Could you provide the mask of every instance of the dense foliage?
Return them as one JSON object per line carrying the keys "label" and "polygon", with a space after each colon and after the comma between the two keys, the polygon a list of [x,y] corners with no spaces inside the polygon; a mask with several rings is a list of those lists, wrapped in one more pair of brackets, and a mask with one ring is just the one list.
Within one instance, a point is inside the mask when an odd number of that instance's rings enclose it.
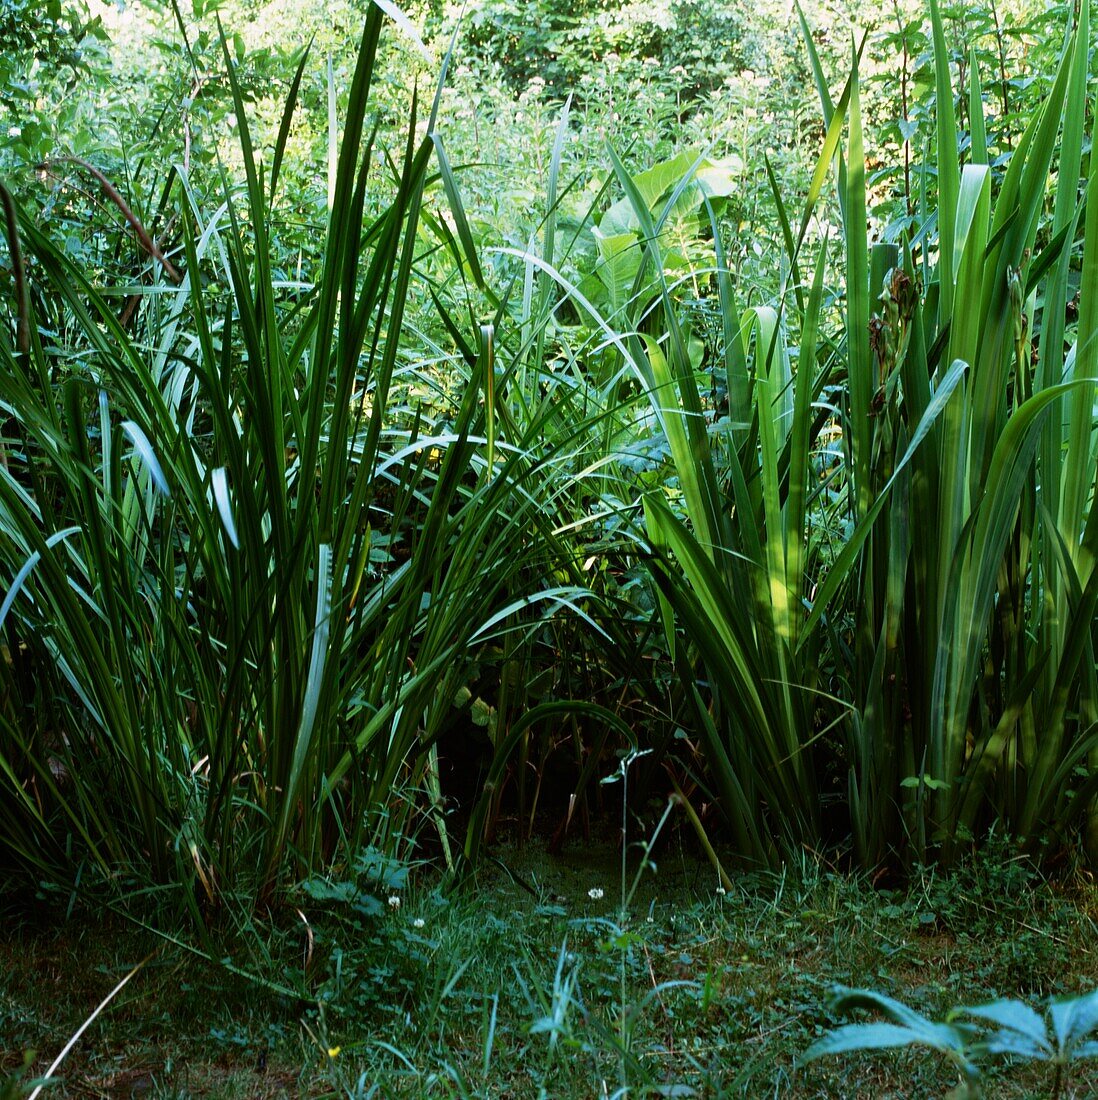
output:
{"label": "dense foliage", "polygon": [[[0,853],[34,875],[135,874],[180,887],[197,920],[230,899],[271,899],[278,885],[418,840],[452,867],[472,862],[504,815],[550,811],[560,834],[598,805],[593,779],[618,773],[614,755],[637,754],[638,801],[670,789],[707,853],[720,840],[749,865],[779,865],[800,848],[835,849],[864,867],[954,859],[995,825],[1032,852],[1098,844],[1098,684],[1094,657],[1098,212],[1083,201],[1093,178],[1089,5],[1048,13],[903,12],[856,48],[809,22],[763,38],[738,7],[675,1],[643,16],[629,8],[479,5],[451,49],[452,13],[437,5],[385,37],[380,9],[370,8],[355,59],[341,41],[361,18],[352,4],[329,8],[311,51],[277,3],[252,20],[214,5],[117,17],[115,66],[130,97],[76,97],[59,75],[53,29],[31,36],[54,70],[60,113],[41,96],[5,151],[1,472]],[[51,21],[78,41],[89,23]]]}

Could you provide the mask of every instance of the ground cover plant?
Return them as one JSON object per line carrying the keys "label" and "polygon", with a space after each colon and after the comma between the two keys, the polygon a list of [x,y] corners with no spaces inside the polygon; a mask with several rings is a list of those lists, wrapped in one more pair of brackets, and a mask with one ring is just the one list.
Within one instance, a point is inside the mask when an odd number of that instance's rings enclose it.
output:
{"label": "ground cover plant", "polygon": [[979,1059],[994,1055],[1011,1054],[1015,1059],[1049,1063],[1052,1068],[1051,1096],[1055,1099],[1063,1094],[1065,1078],[1075,1062],[1098,1057],[1098,1048],[1089,1037],[1098,1023],[1098,992],[1051,1000],[1044,1018],[1025,1002],[1003,998],[987,1004],[954,1008],[943,1022],[934,1023],[899,1002],[872,992],[839,987],[833,997],[833,1008],[844,1013],[859,1008],[877,1009],[887,1017],[888,1023],[852,1024],[839,1027],[814,1044],[804,1056],[807,1062],[826,1055],[861,1050],[923,1045],[946,1054],[958,1067],[964,1083],[953,1091],[957,1096],[978,1097],[984,1093]]}
{"label": "ground cover plant", "polygon": [[[15,916],[5,940],[0,1019],[11,1050],[4,1065],[14,1072],[26,1047],[35,1049],[40,1074],[94,1007],[151,950],[153,956],[84,1035],[61,1067],[54,1095],[245,1096],[613,1096],[625,1085],[633,1095],[942,1096],[958,1083],[949,1061],[915,1053],[849,1055],[802,1064],[804,1052],[843,1020],[827,1009],[832,985],[866,981],[938,1018],[956,1003],[989,1001],[1006,988],[1038,1007],[1054,994],[1077,994],[1097,986],[1094,887],[1082,880],[1049,883],[997,852],[946,875],[927,869],[906,889],[889,890],[807,860],[787,871],[740,878],[727,893],[681,831],[664,833],[655,872],[647,871],[623,915],[619,850],[605,840],[563,859],[503,845],[478,877],[476,891],[448,896],[415,867],[395,886],[375,883],[384,912],[364,912],[347,894],[296,898],[304,918],[238,928],[206,957],[135,926],[133,910],[96,919],[77,902],[70,918],[39,927],[47,911],[62,919],[70,896],[47,892],[35,916]],[[989,1096],[1047,1096],[1046,1070],[995,1057],[984,1064]],[[1080,1061],[1065,1075],[1063,1096],[1090,1096],[1098,1083],[1094,1064]],[[628,893],[640,853],[634,848],[625,884]]]}
{"label": "ground cover plant", "polygon": [[[939,886],[982,867],[974,921],[1019,866],[1041,868],[1076,907],[1058,919],[1088,929],[1098,818],[1098,681],[1094,657],[1098,228],[1095,224],[1090,6],[974,11],[928,3],[841,42],[814,9],[760,21],[674,2],[656,19],[591,3],[565,17],[534,5],[514,21],[486,2],[465,27],[447,7],[338,6],[299,44],[280,9],[267,22],[207,3],[112,17],[58,6],[8,60],[0,100],[14,114],[0,158],[3,225],[0,480],[0,861],[13,905],[83,914],[94,898],[133,931],[132,983],[164,953],[189,952],[206,989],[251,989],[239,1010],[284,1013],[270,1040],[302,1042],[275,1086],[344,1094],[484,1093],[498,1064],[524,1069],[496,1091],[549,1095],[562,1072],[572,1092],[677,1094],[846,1087],[795,1069],[796,1042],[752,1064],[691,1047],[723,986],[640,899],[658,843],[693,844],[721,892],[708,897],[720,950],[745,936],[725,910],[737,898],[759,923],[803,919],[832,867],[854,875],[844,913],[864,905],[887,940],[887,912],[978,953]],[[476,909],[500,836],[544,835],[553,856],[609,828],[622,856],[612,885],[593,881],[570,911],[525,872],[507,872],[534,908]],[[876,1003],[910,1022],[983,999],[1086,994],[1094,983],[1085,950],[1036,989],[1024,958],[1008,972],[1006,944],[977,992],[933,999],[884,966]],[[803,1050],[826,1029],[826,984],[870,985],[846,963],[824,966],[789,1025]],[[69,81],[58,51],[93,84],[113,66],[132,96],[116,113]],[[698,20],[729,38],[725,53],[697,52],[683,30]],[[390,1018],[380,1047],[353,1035],[360,1018]],[[789,886],[801,917],[766,903]],[[22,981],[11,1019],[36,1011]],[[210,1034],[233,1047],[238,1025],[214,1023]],[[527,918],[554,941],[523,938]]]}

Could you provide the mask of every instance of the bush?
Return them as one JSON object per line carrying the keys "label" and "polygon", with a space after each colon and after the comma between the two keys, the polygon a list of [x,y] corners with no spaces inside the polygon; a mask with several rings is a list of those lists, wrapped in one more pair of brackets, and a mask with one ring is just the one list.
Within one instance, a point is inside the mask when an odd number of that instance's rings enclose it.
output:
{"label": "bush", "polygon": [[743,7],[710,0],[663,0],[656,4],[630,3],[620,7],[597,0],[585,0],[565,8],[545,0],[517,7],[502,0],[485,0],[473,13],[465,46],[482,60],[500,66],[513,89],[520,93],[535,76],[561,96],[572,91],[582,98],[598,94],[608,60],[633,66],[638,76],[648,61],[653,80],[685,99],[694,99],[720,87],[728,74],[759,65],[763,52]]}

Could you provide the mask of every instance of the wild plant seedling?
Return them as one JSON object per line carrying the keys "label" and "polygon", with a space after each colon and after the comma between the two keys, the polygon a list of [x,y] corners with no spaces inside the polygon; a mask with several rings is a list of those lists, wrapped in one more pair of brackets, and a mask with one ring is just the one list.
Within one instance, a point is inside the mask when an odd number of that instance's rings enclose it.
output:
{"label": "wild plant seedling", "polygon": [[1021,1001],[1006,998],[984,1005],[954,1008],[941,1023],[932,1021],[901,1002],[869,990],[837,987],[829,1003],[833,1012],[844,1013],[861,1008],[880,1011],[889,1022],[845,1024],[829,1032],[810,1047],[801,1058],[802,1064],[826,1055],[924,1045],[945,1055],[958,1071],[962,1081],[950,1095],[953,1100],[977,1100],[984,1095],[980,1060],[990,1055],[1004,1055],[1015,1059],[1050,1063],[1054,1075],[1051,1096],[1055,1100],[1062,1096],[1069,1064],[1098,1056],[1098,991],[1076,997],[1050,1000],[1045,1017]]}

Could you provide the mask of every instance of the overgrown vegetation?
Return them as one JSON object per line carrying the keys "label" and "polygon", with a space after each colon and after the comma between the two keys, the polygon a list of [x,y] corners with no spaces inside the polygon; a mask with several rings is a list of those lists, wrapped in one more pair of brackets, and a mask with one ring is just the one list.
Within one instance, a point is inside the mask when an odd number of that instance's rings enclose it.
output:
{"label": "overgrown vegetation", "polygon": [[[605,1094],[732,1096],[943,1096],[958,1080],[948,1060],[917,1052],[878,1053],[802,1063],[802,1055],[837,1022],[826,1006],[832,984],[866,981],[939,1017],[955,1004],[989,1001],[1006,988],[1038,1006],[1052,993],[1076,994],[1097,985],[1094,888],[1076,882],[1050,886],[1019,865],[980,858],[948,876],[926,869],[905,889],[883,890],[805,859],[783,873],[755,873],[721,894],[716,877],[676,844],[659,850],[659,872],[647,875],[623,912],[613,844],[602,843],[549,864],[543,852],[497,849],[502,863],[485,864],[473,892],[442,895],[422,870],[374,865],[365,873],[294,894],[302,917],[251,921],[203,956],[143,931],[132,922],[149,913],[110,914],[89,928],[77,918],[43,935],[35,925],[68,895],[45,895],[35,916],[16,920],[5,945],[0,1024],[15,1050],[35,1047],[39,1074],[104,995],[152,950],[156,951],[59,1067],[62,1089],[156,1096],[583,1096]],[[989,1096],[1046,1096],[1048,1067],[993,1057],[984,1061]],[[1064,1096],[1086,1097],[1098,1086],[1094,1062],[1077,1061],[1066,1074]],[[363,904],[364,895],[377,898],[380,914]]]}
{"label": "overgrown vegetation", "polygon": [[[0,858],[14,888],[96,898],[160,931],[172,906],[207,960],[250,943],[246,975],[301,1007],[321,1049],[352,986],[358,1011],[423,1013],[442,1029],[420,1053],[386,1040],[419,1089],[484,1092],[468,1060],[438,1061],[462,961],[430,991],[415,983],[440,946],[413,928],[387,939],[411,864],[430,863],[446,889],[419,885],[433,910],[479,920],[451,890],[478,881],[497,835],[567,837],[620,824],[621,842],[674,830],[710,864],[727,901],[743,874],[813,872],[804,855],[913,889],[984,853],[1082,874],[1098,855],[1098,676],[1095,665],[1098,273],[1090,8],[910,8],[848,41],[835,13],[671,2],[651,10],[480,3],[464,22],[443,4],[408,12],[347,2],[324,10],[206,4],[105,14],[54,4],[39,25],[0,5],[0,33],[18,37],[1,70],[3,213],[0,483]],[[758,1085],[757,1066],[717,1081],[697,1058],[649,1073],[641,1011],[695,997],[696,972],[657,973],[624,888],[618,913],[569,934],[617,963],[616,1015],[589,1014],[563,933],[550,971],[509,971],[535,1011],[522,1040],[548,1043],[540,1090],[564,1047],[588,1058],[579,1073],[643,1091],[679,1078],[704,1092]],[[279,976],[288,915],[308,904],[396,960],[392,972],[328,939],[334,994],[311,969]],[[493,978],[480,1001],[482,1076],[488,1080],[502,986]],[[333,1090],[367,1094],[376,1062],[358,1084],[325,1062]],[[1084,991],[1061,970],[1040,993]]]}

